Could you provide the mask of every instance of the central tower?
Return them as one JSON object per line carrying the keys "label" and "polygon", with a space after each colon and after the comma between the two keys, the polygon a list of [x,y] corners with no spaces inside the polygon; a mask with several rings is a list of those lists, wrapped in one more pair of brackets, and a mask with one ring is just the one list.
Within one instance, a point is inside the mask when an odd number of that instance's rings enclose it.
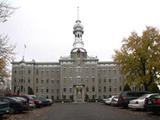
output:
{"label": "central tower", "polygon": [[82,40],[82,36],[84,32],[83,29],[83,25],[81,24],[81,20],[79,18],[79,7],[77,7],[77,19],[73,28],[74,39],[73,48],[71,51],[71,58],[86,58],[87,57],[87,53],[85,49],[84,48],[84,44]]}
{"label": "central tower", "polygon": [[84,44],[82,40],[82,36],[84,32],[83,29],[83,27],[80,20],[79,19],[79,7],[77,7],[77,19],[75,24],[73,28],[73,32],[75,39],[74,43],[73,44],[73,48],[83,48],[84,46]]}

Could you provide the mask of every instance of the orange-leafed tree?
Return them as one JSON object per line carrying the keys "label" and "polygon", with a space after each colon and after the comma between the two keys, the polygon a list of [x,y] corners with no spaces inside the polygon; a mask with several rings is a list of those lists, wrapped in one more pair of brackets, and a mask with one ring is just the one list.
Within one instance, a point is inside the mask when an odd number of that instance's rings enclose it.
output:
{"label": "orange-leafed tree", "polygon": [[115,50],[115,54],[113,57],[116,62],[120,63],[120,69],[121,73],[124,75],[127,84],[139,86],[143,85],[145,90],[148,90],[148,87],[153,83],[158,83],[160,79],[160,32],[157,28],[149,26],[147,26],[145,31],[144,29],[143,33],[142,31],[142,35],[138,35],[136,32],[132,32],[130,36],[122,41],[122,45],[120,50]]}

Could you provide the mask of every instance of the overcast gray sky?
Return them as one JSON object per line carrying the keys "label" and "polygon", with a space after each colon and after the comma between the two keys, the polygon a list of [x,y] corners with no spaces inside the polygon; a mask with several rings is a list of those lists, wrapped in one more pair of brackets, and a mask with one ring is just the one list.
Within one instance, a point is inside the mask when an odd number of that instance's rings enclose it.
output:
{"label": "overcast gray sky", "polygon": [[134,31],[140,33],[144,30],[146,26],[154,26],[160,29],[160,0],[78,0],[14,0],[7,0],[12,6],[19,7],[12,16],[6,23],[0,23],[0,33],[8,34],[10,40],[9,42],[16,45],[16,61],[21,60],[24,53],[24,44],[26,44],[25,56],[25,60],[28,61],[34,59],[37,61],[57,61],[62,56],[68,56],[70,53],[74,39],[73,32],[73,26],[77,17],[77,6],[81,7],[80,8],[80,19],[84,27],[84,36],[83,34],[84,47],[87,51],[89,56],[97,56],[100,61],[111,61],[114,53],[114,49],[119,49],[121,46],[121,42],[123,38],[128,37],[131,32]]}

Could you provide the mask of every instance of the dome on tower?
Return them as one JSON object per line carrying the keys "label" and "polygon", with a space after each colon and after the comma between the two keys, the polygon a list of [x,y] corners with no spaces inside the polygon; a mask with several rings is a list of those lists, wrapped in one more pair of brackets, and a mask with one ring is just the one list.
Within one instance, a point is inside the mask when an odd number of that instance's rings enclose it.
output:
{"label": "dome on tower", "polygon": [[74,30],[73,29],[73,34],[74,34],[79,31],[80,33],[81,31],[83,35],[84,30],[83,32],[83,25],[82,25],[80,20],[77,20],[73,28]]}

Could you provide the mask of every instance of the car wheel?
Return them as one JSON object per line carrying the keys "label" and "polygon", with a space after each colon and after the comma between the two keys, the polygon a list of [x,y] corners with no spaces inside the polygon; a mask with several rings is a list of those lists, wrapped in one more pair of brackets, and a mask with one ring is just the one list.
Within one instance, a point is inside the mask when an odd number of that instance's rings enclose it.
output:
{"label": "car wheel", "polygon": [[14,108],[10,108],[9,113],[12,114],[16,112]]}

